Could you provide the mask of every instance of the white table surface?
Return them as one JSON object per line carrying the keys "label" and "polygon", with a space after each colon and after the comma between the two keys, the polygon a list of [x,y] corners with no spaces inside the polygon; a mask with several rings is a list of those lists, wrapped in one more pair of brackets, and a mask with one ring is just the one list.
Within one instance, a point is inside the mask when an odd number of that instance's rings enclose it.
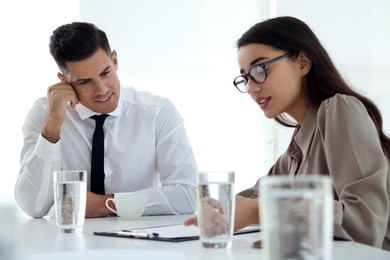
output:
{"label": "white table surface", "polygon": [[[55,223],[55,219],[50,218],[34,219],[24,216],[17,217],[14,224],[14,229],[15,251],[18,259],[23,259],[36,255],[48,253],[59,253],[61,254],[79,251],[73,255],[73,260],[86,259],[84,255],[90,251],[100,250],[102,256],[108,253],[112,255],[112,259],[116,259],[115,255],[119,249],[134,250],[142,250],[139,252],[171,252],[173,251],[178,252],[186,259],[199,259],[226,260],[243,259],[247,260],[254,259],[263,259],[261,249],[255,249],[251,247],[251,243],[260,238],[260,233],[256,233],[234,236],[232,248],[230,250],[216,249],[203,249],[199,240],[176,243],[135,239],[110,237],[97,236],[92,233],[95,231],[109,231],[127,229],[137,229],[163,225],[180,224],[189,216],[177,215],[175,216],[159,216],[143,217],[139,220],[135,221],[123,220],[117,217],[113,217],[86,219],[83,233],[79,234],[62,234],[58,232]],[[333,259],[338,259],[342,260],[349,259],[359,260],[390,259],[390,252],[354,242],[346,241],[333,241]],[[57,257],[51,257],[51,259],[60,259]],[[161,254],[162,258],[165,254]]]}

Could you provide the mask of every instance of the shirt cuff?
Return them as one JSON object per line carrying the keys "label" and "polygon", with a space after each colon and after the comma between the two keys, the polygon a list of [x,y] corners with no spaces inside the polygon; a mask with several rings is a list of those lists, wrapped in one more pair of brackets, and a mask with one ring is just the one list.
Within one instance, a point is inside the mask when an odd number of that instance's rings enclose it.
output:
{"label": "shirt cuff", "polygon": [[47,140],[40,134],[38,138],[37,143],[34,150],[34,154],[40,158],[44,160],[53,161],[59,160],[60,158],[60,140],[56,143],[52,143]]}

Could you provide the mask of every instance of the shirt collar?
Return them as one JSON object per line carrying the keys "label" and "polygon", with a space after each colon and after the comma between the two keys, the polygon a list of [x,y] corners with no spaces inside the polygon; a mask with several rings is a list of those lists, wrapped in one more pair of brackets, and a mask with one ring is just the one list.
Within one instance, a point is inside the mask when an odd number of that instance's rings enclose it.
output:
{"label": "shirt collar", "polygon": [[294,139],[296,143],[299,147],[303,153],[303,157],[306,154],[309,148],[312,141],[313,135],[313,133],[316,127],[317,117],[317,109],[316,109],[312,107],[311,106],[307,113],[303,122],[302,125],[298,126],[294,136]]}
{"label": "shirt collar", "polygon": [[[82,120],[83,120],[99,113],[96,112],[88,108],[81,104],[78,104],[75,109],[79,115],[81,119]],[[121,94],[119,94],[118,104],[115,110],[107,114],[111,115],[109,116],[114,116],[119,117],[121,111],[123,106],[123,99]],[[122,92],[122,88],[121,91],[119,92]]]}

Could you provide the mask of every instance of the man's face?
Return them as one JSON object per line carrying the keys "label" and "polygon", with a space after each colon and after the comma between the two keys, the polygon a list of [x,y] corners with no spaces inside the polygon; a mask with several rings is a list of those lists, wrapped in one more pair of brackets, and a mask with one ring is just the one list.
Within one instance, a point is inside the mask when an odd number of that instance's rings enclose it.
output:
{"label": "man's face", "polygon": [[67,70],[65,76],[68,81],[73,87],[78,97],[80,103],[92,110],[99,113],[109,113],[115,110],[117,106],[120,93],[120,83],[116,72],[118,67],[117,53],[113,51],[110,58],[103,49],[99,48],[92,56],[84,60],[75,62],[66,62]]}

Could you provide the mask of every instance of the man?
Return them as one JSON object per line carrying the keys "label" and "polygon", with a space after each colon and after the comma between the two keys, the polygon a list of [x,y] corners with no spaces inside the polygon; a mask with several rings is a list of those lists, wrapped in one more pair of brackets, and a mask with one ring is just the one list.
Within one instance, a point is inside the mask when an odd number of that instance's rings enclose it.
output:
{"label": "man", "polygon": [[[23,126],[24,144],[21,154],[21,168],[15,188],[15,200],[27,214],[33,217],[43,217],[48,213],[54,202],[53,194],[52,173],[56,170],[88,170],[88,185],[86,217],[98,217],[112,214],[105,206],[105,201],[116,193],[129,192],[147,195],[147,205],[144,215],[193,213],[196,207],[195,196],[195,173],[197,168],[192,149],[187,137],[182,119],[171,102],[165,98],[138,91],[132,88],[122,88],[117,75],[118,59],[116,51],[111,51],[106,34],[94,25],[87,23],[76,22],[58,27],[50,38],[50,51],[60,70],[58,74],[59,82],[49,87],[46,98],[38,99],[31,109]],[[104,152],[103,195],[91,191],[91,178],[95,177],[91,171],[92,140],[95,128],[95,120],[89,117],[104,114],[108,115],[104,122]]]}

